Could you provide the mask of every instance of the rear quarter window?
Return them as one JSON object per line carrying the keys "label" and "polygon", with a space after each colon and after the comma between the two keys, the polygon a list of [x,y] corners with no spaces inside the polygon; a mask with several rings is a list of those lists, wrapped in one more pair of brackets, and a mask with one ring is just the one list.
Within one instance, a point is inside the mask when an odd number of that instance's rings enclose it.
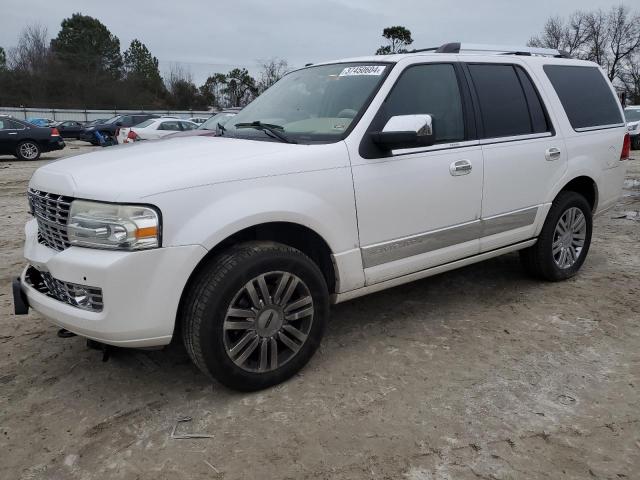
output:
{"label": "rear quarter window", "polygon": [[554,65],[544,65],[544,70],[560,100],[572,127],[576,130],[596,128],[624,124],[617,99],[612,92],[608,82],[597,67]]}

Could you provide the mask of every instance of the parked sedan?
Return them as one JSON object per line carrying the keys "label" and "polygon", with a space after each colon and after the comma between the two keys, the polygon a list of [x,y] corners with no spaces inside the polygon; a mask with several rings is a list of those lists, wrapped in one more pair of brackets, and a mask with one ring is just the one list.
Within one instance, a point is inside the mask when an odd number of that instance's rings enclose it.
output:
{"label": "parked sedan", "polygon": [[161,118],[157,119],[149,119],[131,128],[128,134],[129,140],[150,140],[159,139],[176,132],[181,132],[192,131],[198,128],[197,124],[191,121],[172,118]]}
{"label": "parked sedan", "polygon": [[57,124],[56,127],[63,138],[73,138],[80,139],[82,133],[85,127],[81,122],[72,120],[64,121]]}
{"label": "parked sedan", "polygon": [[50,151],[63,149],[66,144],[56,128],[44,127],[38,127],[28,122],[5,116],[0,116],[0,154],[11,154],[21,160],[37,160],[41,153]]}
{"label": "parked sedan", "polygon": [[87,141],[95,145],[99,143],[98,139],[96,137],[95,132],[99,130],[102,136],[116,138],[120,128],[129,128],[151,118],[159,118],[159,116],[154,114],[139,113],[137,114],[132,114],[118,115],[109,119],[102,123],[97,123],[84,129],[81,135],[81,140]]}

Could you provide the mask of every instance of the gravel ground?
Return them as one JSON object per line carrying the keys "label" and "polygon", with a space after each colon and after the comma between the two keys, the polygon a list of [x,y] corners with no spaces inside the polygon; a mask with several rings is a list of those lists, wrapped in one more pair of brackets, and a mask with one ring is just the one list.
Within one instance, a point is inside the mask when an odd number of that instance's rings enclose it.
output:
{"label": "gravel ground", "polygon": [[[253,394],[237,394],[209,381],[195,369],[179,343],[160,351],[116,350],[105,364],[98,351],[87,349],[82,338],[59,339],[53,326],[37,314],[14,317],[9,282],[22,268],[23,223],[28,219],[25,195],[27,182],[35,168],[56,157],[91,150],[74,141],[67,149],[32,163],[0,158],[0,479],[237,479],[244,478],[333,479],[362,478],[383,479],[640,479],[640,161],[630,161],[625,193],[617,208],[596,220],[591,253],[578,277],[559,284],[538,283],[525,277],[514,254],[336,306],[323,345],[304,372],[281,386]],[[170,436],[178,417],[192,416],[177,432],[207,433],[213,438],[175,440]]]}

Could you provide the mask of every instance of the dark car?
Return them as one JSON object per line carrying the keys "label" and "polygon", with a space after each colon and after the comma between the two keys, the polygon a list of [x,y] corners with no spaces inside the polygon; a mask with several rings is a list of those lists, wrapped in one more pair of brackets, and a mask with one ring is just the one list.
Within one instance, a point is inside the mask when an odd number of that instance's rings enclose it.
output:
{"label": "dark car", "polygon": [[82,122],[71,120],[63,121],[59,123],[55,126],[58,130],[60,134],[63,138],[74,138],[79,139],[86,126],[81,123]]}
{"label": "dark car", "polygon": [[99,142],[95,135],[95,131],[99,131],[103,136],[107,136],[115,138],[120,128],[129,128],[151,118],[159,118],[160,116],[155,114],[140,113],[136,114],[130,114],[118,115],[107,120],[102,123],[98,123],[84,128],[80,136],[80,139],[91,143],[97,145]]}
{"label": "dark car", "polygon": [[195,129],[171,134],[164,137],[165,139],[170,138],[190,136],[218,136],[226,123],[237,114],[239,110],[232,109],[228,110],[225,110],[218,113],[209,118]]}
{"label": "dark car", "polygon": [[44,127],[39,127],[21,120],[6,116],[0,116],[0,154],[10,154],[15,156],[21,160],[37,160],[41,153],[50,151],[63,149],[66,144],[56,128]]}

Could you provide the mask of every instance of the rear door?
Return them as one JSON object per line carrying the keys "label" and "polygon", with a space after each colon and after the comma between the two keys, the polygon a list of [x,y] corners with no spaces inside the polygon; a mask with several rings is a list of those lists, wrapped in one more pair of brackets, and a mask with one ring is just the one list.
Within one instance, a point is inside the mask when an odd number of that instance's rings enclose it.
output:
{"label": "rear door", "polygon": [[[483,166],[481,149],[475,136],[475,131],[468,122],[470,101],[463,73],[456,63],[442,63],[409,65],[402,72],[368,128],[368,132],[380,130],[393,115],[430,114],[433,118],[436,142],[434,146],[379,152],[371,143],[371,137],[366,132],[359,147],[350,146],[350,151],[358,217],[358,224],[366,284],[372,284],[477,254],[479,249],[479,224],[482,190]],[[458,165],[465,165],[461,170],[455,170]]]}
{"label": "rear door", "polygon": [[482,237],[479,245],[482,252],[491,250],[529,239],[535,236],[536,221],[547,213],[544,206],[548,193],[563,176],[567,168],[567,155],[564,141],[555,131],[550,117],[539,91],[535,87],[528,73],[522,65],[507,63],[467,63],[466,68],[474,94],[484,165],[484,184],[482,202]]}
{"label": "rear door", "polygon": [[13,154],[19,142],[23,137],[22,133],[26,128],[18,122],[8,118],[0,118],[0,152]]}
{"label": "rear door", "polygon": [[179,120],[168,120],[162,122],[158,125],[157,132],[156,131],[157,136],[161,138],[172,133],[178,132],[182,131]]}

